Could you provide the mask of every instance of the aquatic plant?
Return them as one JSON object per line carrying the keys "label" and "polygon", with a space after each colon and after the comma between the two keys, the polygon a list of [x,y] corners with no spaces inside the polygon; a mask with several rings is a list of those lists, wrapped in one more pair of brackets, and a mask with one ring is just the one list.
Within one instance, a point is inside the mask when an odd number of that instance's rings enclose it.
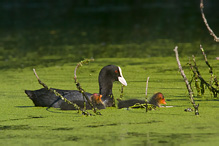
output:
{"label": "aquatic plant", "polygon": [[193,74],[192,78],[190,82],[190,86],[192,82],[194,79],[195,81],[195,85],[198,95],[199,95],[203,96],[205,92],[205,87],[207,87],[211,93],[212,93],[215,98],[217,98],[217,94],[219,93],[219,87],[217,79],[217,77],[213,72],[213,68],[209,63],[207,59],[207,57],[201,44],[200,47],[200,48],[204,57],[205,61],[205,64],[208,66],[210,75],[211,75],[210,77],[210,81],[208,82],[203,78],[199,70],[196,62],[195,57],[196,56],[192,55],[193,61],[193,65],[192,63],[188,63]]}

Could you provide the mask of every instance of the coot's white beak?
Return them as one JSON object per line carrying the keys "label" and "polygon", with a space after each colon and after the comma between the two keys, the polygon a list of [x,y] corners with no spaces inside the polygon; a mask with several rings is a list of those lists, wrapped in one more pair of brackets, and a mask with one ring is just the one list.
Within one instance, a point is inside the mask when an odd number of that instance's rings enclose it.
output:
{"label": "coot's white beak", "polygon": [[127,83],[122,74],[122,71],[120,67],[117,68],[119,68],[120,76],[121,77],[118,77],[119,82],[123,84],[125,86],[127,86]]}

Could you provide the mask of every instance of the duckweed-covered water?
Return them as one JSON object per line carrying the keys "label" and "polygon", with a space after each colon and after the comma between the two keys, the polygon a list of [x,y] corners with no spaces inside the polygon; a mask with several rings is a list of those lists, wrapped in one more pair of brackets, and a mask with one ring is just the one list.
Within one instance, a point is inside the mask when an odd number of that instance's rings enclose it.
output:
{"label": "duckweed-covered water", "polygon": [[[51,108],[48,110],[42,107],[34,107],[32,101],[28,99],[24,92],[25,89],[35,90],[41,88],[36,79],[30,67],[19,69],[2,70],[0,76],[2,82],[0,91],[1,95],[0,101],[1,105],[0,118],[0,143],[8,145],[41,144],[53,145],[54,144],[60,145],[69,144],[85,144],[130,145],[141,145],[164,144],[170,145],[205,144],[217,145],[219,142],[218,107],[218,99],[213,98],[207,90],[204,98],[195,98],[196,102],[200,104],[199,111],[201,116],[195,116],[193,112],[185,112],[184,108],[192,107],[189,101],[185,84],[180,75],[174,56],[172,57],[156,57],[144,59],[122,59],[118,58],[114,59],[97,59],[88,65],[85,65],[78,70],[78,78],[83,88],[92,93],[98,92],[98,81],[97,79],[99,71],[104,65],[111,64],[119,65],[122,69],[124,77],[127,80],[128,86],[124,88],[124,99],[136,98],[140,99],[144,99],[146,78],[150,76],[148,92],[149,97],[156,92],[163,92],[168,106],[174,106],[168,108],[163,107],[146,113],[144,109],[123,109],[109,108],[100,111],[103,116],[95,116],[87,117],[77,113],[77,111],[62,111],[58,109]],[[42,81],[51,87],[66,89],[76,89],[73,80],[73,73],[76,63],[71,63],[61,66],[51,66],[47,67],[37,66],[35,68]],[[200,68],[203,72],[203,76],[207,78],[211,76],[207,72],[207,67],[203,62],[203,58],[197,58],[197,62],[200,63]],[[117,99],[120,95],[120,91],[121,85],[118,83],[114,83],[113,92]],[[215,74],[218,74],[218,61],[209,55],[209,60],[214,67]],[[190,73],[186,66],[187,58],[182,56],[181,61],[185,69],[186,74],[190,79]]]}

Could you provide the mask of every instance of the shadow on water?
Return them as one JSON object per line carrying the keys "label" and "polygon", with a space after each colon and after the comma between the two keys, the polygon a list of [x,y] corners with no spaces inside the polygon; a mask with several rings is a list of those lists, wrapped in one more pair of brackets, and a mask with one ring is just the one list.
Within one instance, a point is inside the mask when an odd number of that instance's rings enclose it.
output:
{"label": "shadow on water", "polygon": [[27,130],[31,128],[27,125],[6,125],[4,126],[0,126],[0,130]]}
{"label": "shadow on water", "polygon": [[[82,143],[91,139],[96,141],[95,142],[103,143],[102,142],[106,143],[111,144],[113,139],[113,143],[129,144],[146,145],[154,144],[158,143],[163,144],[185,144],[191,142],[206,142],[210,138],[216,137],[219,133],[169,133],[161,132],[163,133],[151,132],[145,132],[121,131],[117,133],[111,133],[103,134],[102,136],[94,134],[86,133],[83,134],[75,132],[79,130],[84,130],[84,128],[95,128],[111,126],[119,126],[122,124],[112,123],[111,124],[91,125],[83,126],[79,128],[80,127],[62,127],[52,128],[48,126],[40,126],[32,127],[28,125],[0,125],[0,130],[13,130],[17,131],[22,130],[42,130],[46,128],[51,130],[54,131],[54,135],[49,135],[45,137],[38,136],[42,138],[40,139],[45,139],[49,138],[52,139],[54,138],[59,139],[64,142],[68,141],[72,141]],[[151,125],[149,124],[160,123],[163,121],[158,121],[152,120],[147,122],[131,123],[125,123],[122,125],[144,124]],[[60,137],[56,132],[60,131],[68,131],[72,131],[72,135],[67,135],[63,137]],[[206,127],[197,127],[197,129],[205,129]],[[31,116],[28,118],[44,118],[42,117],[31,117]],[[192,127],[186,127],[189,129]],[[14,136],[12,135],[8,135],[12,137]],[[31,137],[31,134],[30,136],[27,137]],[[17,138],[20,136],[16,137]]]}
{"label": "shadow on water", "polygon": [[113,143],[121,143],[127,145],[125,144],[145,145],[149,145],[158,143],[163,144],[185,144],[191,142],[205,142],[207,139],[208,138],[214,137],[218,135],[218,133],[182,133],[178,134],[172,133],[163,133],[165,134],[151,132],[147,133],[133,132],[128,132],[120,135],[117,135],[114,133],[107,136],[103,136],[87,135],[86,138],[83,136],[77,136],[75,135],[67,136],[63,138],[60,138],[64,141],[67,141],[84,142],[85,139],[94,139],[100,143],[103,144],[103,142],[106,143],[112,143],[112,139],[113,141]]}
{"label": "shadow on water", "polygon": [[44,128],[49,126],[38,126],[35,128],[32,127],[28,125],[0,125],[0,130],[26,130],[37,129],[38,130],[42,128],[42,129],[46,129]]}
{"label": "shadow on water", "polygon": [[[68,114],[74,114],[71,112],[72,113],[68,112],[65,111],[64,113],[62,110],[58,109],[55,109],[59,111],[53,111],[52,109],[54,108],[50,109],[52,108],[46,108],[46,111],[53,113],[57,113]],[[17,108],[35,108],[35,106],[14,106]],[[78,114],[76,111],[75,114]],[[43,108],[43,107],[42,106],[42,108]]]}
{"label": "shadow on water", "polygon": [[0,122],[14,121],[22,120],[33,119],[44,118],[46,117],[38,116],[29,116],[25,118],[18,118],[14,119],[2,120]]}
{"label": "shadow on water", "polygon": [[36,106],[34,106],[14,106],[17,108],[32,108]]}
{"label": "shadow on water", "polygon": [[129,132],[128,131],[126,138],[143,138],[144,140],[138,142],[143,144],[158,143],[170,143],[175,144],[179,143],[181,144],[186,143],[190,141],[195,142],[200,142],[205,141],[205,138],[208,137],[213,137],[217,135],[217,133],[191,133],[193,134],[187,133],[179,133],[181,134],[169,133],[164,134],[158,133],[150,133],[152,132],[147,133]]}
{"label": "shadow on water", "polygon": [[59,128],[55,128],[51,130],[56,130],[60,131],[58,130],[65,131],[67,130],[67,131],[75,129],[71,127],[61,127]]}
{"label": "shadow on water", "polygon": [[68,136],[70,137],[66,137],[64,141],[78,141],[82,138],[81,137],[77,136]]}
{"label": "shadow on water", "polygon": [[96,125],[89,125],[85,127],[93,128],[104,127],[109,126],[113,126],[128,125],[133,125],[144,124],[142,125],[146,124],[150,124],[162,122],[163,121],[159,121],[151,120],[153,121],[146,122],[132,123],[121,123],[123,124],[119,123],[106,124]]}

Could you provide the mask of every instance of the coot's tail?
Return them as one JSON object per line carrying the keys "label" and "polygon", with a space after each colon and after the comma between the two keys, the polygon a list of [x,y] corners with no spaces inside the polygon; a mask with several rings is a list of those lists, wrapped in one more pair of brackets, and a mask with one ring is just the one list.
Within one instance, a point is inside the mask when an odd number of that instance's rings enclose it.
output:
{"label": "coot's tail", "polygon": [[36,98],[35,97],[33,93],[33,91],[27,90],[25,90],[25,92],[30,99]]}
{"label": "coot's tail", "polygon": [[35,106],[48,107],[52,107],[50,106],[57,108],[61,107],[60,106],[59,101],[60,98],[58,97],[53,93],[43,88],[38,90],[33,91],[29,90],[25,90],[25,92],[27,95],[33,102]]}

